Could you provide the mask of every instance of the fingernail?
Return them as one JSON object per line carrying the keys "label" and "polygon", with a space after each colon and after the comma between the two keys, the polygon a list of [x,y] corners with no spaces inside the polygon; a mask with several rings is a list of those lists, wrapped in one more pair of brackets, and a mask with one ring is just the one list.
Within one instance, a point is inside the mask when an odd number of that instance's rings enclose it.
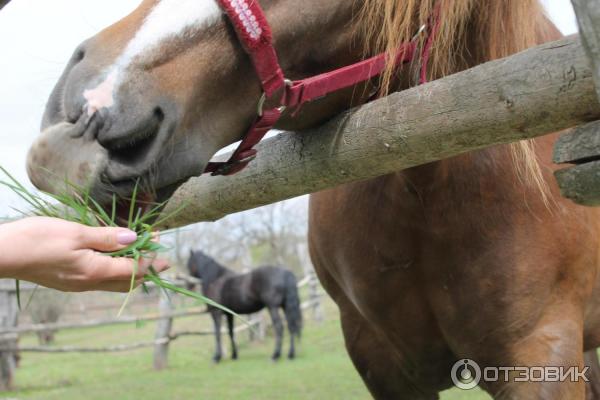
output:
{"label": "fingernail", "polygon": [[129,230],[127,231],[123,231],[117,234],[117,240],[119,244],[124,245],[128,245],[134,243],[137,239],[137,234],[134,232]]}

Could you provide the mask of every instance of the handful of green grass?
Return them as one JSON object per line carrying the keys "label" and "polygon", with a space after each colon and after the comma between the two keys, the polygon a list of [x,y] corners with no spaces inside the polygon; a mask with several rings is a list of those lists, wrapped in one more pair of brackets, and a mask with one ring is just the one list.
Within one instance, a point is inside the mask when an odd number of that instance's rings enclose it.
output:
{"label": "handful of green grass", "polygon": [[[0,170],[5,176],[7,180],[0,180],[0,185],[7,187],[19,196],[31,207],[31,211],[27,212],[14,209],[25,216],[41,216],[57,218],[94,227],[117,227],[117,199],[113,194],[111,211],[107,211],[89,195],[89,191],[67,182],[67,190],[62,194],[42,193],[58,203],[51,202],[39,195],[30,191],[17,180],[6,170],[0,166]],[[119,316],[125,307],[131,294],[135,288],[136,275],[140,260],[156,253],[165,252],[168,248],[155,241],[156,231],[155,227],[161,224],[182,210],[177,210],[172,214],[159,219],[158,218],[165,203],[153,205],[147,212],[143,212],[143,207],[137,204],[137,191],[138,185],[136,185],[131,196],[127,224],[127,228],[137,233],[138,237],[136,241],[122,250],[106,254],[113,257],[127,257],[135,260],[134,267],[132,271],[130,290],[119,312]],[[151,266],[148,273],[144,277],[144,282],[151,282],[163,290],[175,292],[189,297],[233,315],[239,316],[229,309],[198,293],[177,286],[161,278]],[[20,307],[20,299],[19,280],[16,284],[17,299]],[[147,291],[145,283],[141,286]]]}

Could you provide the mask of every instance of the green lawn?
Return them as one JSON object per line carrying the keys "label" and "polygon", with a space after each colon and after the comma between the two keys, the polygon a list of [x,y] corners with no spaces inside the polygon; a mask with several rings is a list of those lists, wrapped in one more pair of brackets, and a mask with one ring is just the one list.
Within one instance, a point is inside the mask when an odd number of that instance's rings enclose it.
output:
{"label": "green lawn", "polygon": [[[345,399],[370,399],[369,395],[345,353],[335,309],[328,307],[327,321],[319,325],[308,322],[297,359],[293,361],[283,360],[274,364],[269,358],[273,344],[272,338],[267,338],[264,343],[249,343],[246,334],[240,335],[240,360],[234,361],[227,359],[219,365],[213,365],[210,360],[213,348],[212,337],[187,337],[178,339],[172,346],[170,354],[170,368],[161,372],[152,371],[152,349],[147,349],[115,354],[24,354],[17,375],[17,391],[5,394],[5,399],[83,400],[106,399],[118,400],[127,399],[161,400],[168,399]],[[154,323],[142,327],[124,326],[62,332],[57,337],[57,345],[98,346],[112,344],[128,343],[153,337]],[[490,398],[478,391],[466,392],[455,390],[443,393],[442,400],[477,400]],[[205,328],[207,317],[177,320],[175,330],[200,329]],[[25,338],[21,344],[35,344],[34,338]]]}

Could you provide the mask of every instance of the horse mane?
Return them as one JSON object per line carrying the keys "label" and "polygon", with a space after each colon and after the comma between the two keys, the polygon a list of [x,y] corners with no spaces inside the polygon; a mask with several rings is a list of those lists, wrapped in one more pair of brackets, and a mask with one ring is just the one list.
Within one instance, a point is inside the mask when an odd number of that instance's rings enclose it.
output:
{"label": "horse mane", "polygon": [[[402,43],[411,40],[420,26],[427,24],[438,5],[440,17],[438,33],[434,39],[428,73],[430,79],[439,78],[494,59],[505,57],[547,41],[558,39],[561,35],[547,17],[539,0],[364,0],[362,8],[358,14],[357,32],[368,54],[386,52],[391,60]],[[524,182],[540,189],[546,202],[548,190],[537,159],[533,141],[522,141],[511,146],[511,152],[519,178]],[[381,86],[384,93],[394,89],[396,71],[390,62],[381,79]],[[421,47],[427,35],[420,35]]]}

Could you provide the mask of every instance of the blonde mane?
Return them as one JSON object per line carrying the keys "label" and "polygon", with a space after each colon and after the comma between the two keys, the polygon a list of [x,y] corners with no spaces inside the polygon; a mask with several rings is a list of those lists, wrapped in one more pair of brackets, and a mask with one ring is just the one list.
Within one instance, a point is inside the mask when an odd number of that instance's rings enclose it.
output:
{"label": "blonde mane", "polygon": [[[403,42],[410,40],[421,25],[426,24],[438,3],[440,8],[440,25],[439,32],[435,38],[428,74],[430,79],[437,78],[454,73],[487,61],[507,56],[552,39],[556,39],[559,33],[546,16],[542,7],[538,0],[364,0],[357,26],[361,41],[365,44],[367,53],[387,52],[391,58]],[[540,188],[545,200],[547,199],[547,187],[537,160],[533,141],[523,141],[512,145],[512,153],[517,172],[522,181]],[[395,89],[395,69],[390,65],[381,79],[382,91],[387,92]],[[424,41],[424,35],[420,35],[420,40]]]}

